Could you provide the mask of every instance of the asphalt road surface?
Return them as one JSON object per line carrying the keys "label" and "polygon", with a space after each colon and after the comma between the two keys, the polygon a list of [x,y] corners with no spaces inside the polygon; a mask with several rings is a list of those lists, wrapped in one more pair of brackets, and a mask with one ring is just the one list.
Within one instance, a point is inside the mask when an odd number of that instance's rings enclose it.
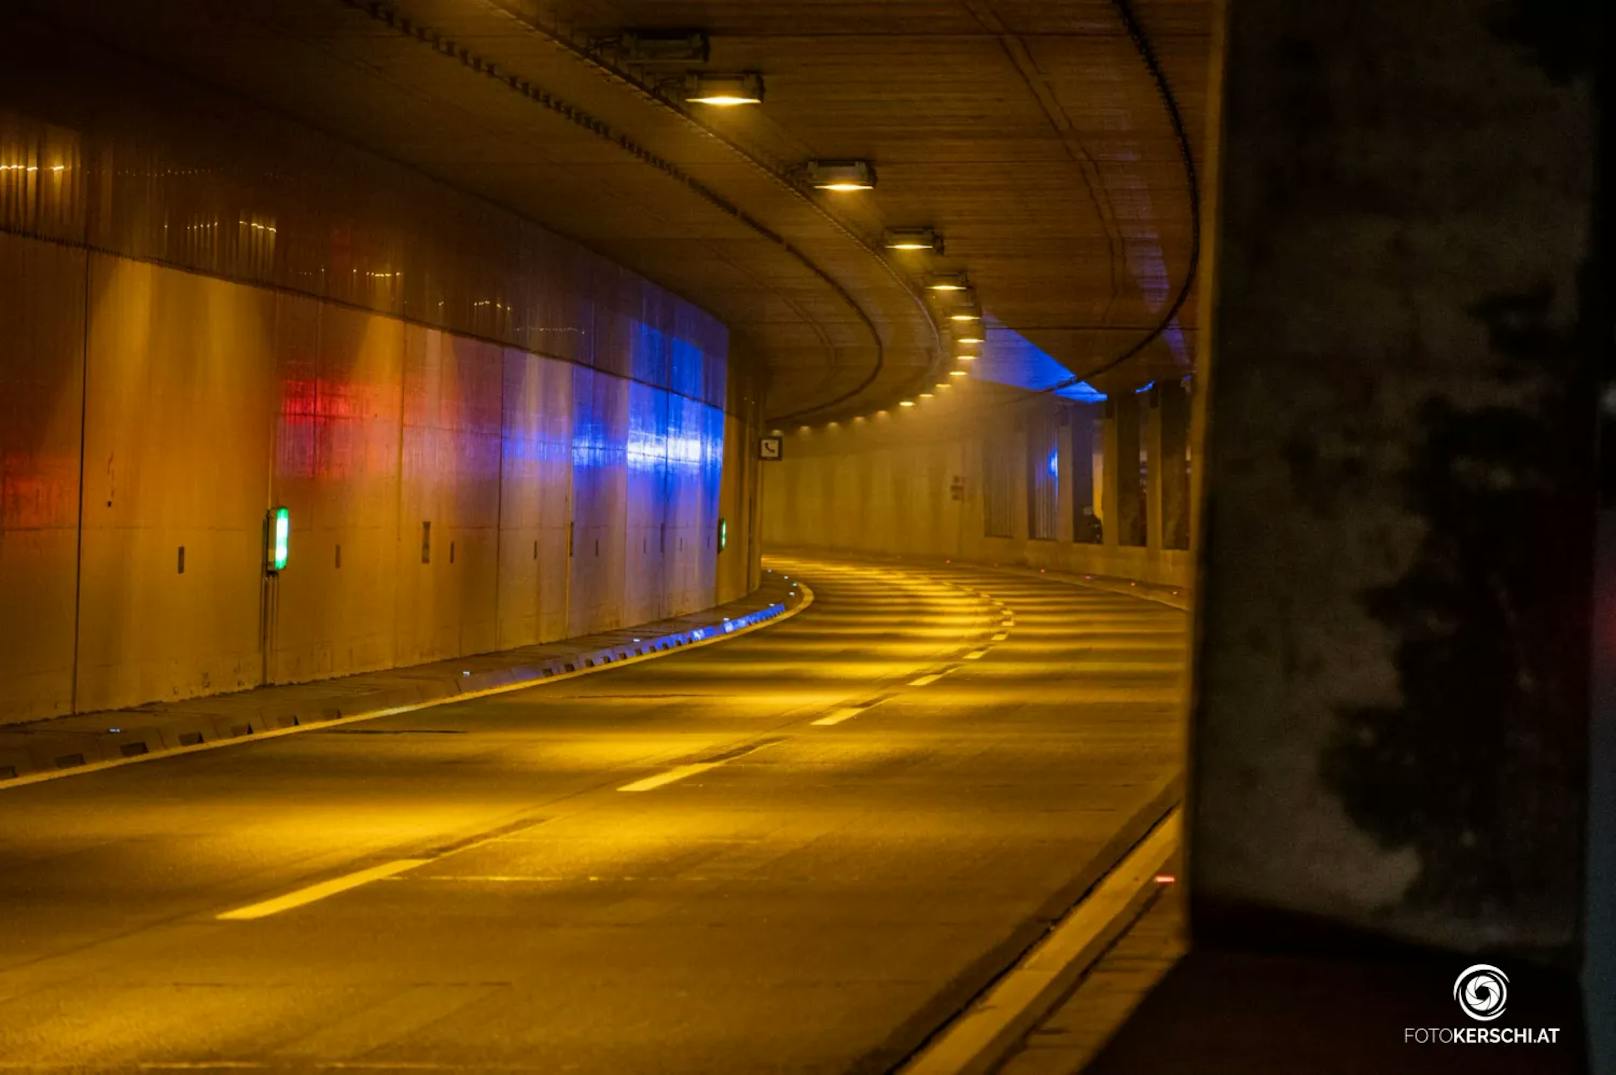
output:
{"label": "asphalt road surface", "polygon": [[1015,956],[1040,921],[1070,902],[1086,864],[1181,768],[1185,614],[1159,604],[1021,575],[824,561],[775,561],[815,590],[816,603],[791,620],[714,646],[509,694],[0,791],[0,1070],[217,1071],[843,1072],[888,1070]]}

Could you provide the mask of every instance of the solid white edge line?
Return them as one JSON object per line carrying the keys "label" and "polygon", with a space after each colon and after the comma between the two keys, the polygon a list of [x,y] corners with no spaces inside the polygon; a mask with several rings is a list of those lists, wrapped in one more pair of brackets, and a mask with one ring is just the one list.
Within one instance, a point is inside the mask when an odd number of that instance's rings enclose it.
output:
{"label": "solid white edge line", "polygon": [[[677,647],[656,651],[528,681],[501,685],[428,701],[370,711],[337,718],[255,732],[251,734],[159,751],[127,758],[106,759],[63,770],[30,774],[0,781],[0,794],[12,788],[228,747],[241,746],[305,732],[324,729],[522,690],[533,689],[565,680],[604,672],[649,660],[672,656],[719,643],[780,624],[804,611],[814,603],[814,593],[806,583],[801,583],[802,601],[776,616],[737,630]],[[405,671],[410,666],[379,671]]]}
{"label": "solid white edge line", "polygon": [[1028,954],[947,1026],[900,1071],[900,1075],[982,1075],[1000,1064],[1016,1044],[1063,998],[1074,983],[1135,920],[1136,913],[1156,887],[1155,876],[1171,861],[1180,841],[1181,809],[1177,807],[1083,898]]}
{"label": "solid white edge line", "polygon": [[304,887],[285,894],[218,914],[216,918],[222,921],[254,920],[305,905],[426,864],[430,859],[417,858],[396,860]]}
{"label": "solid white edge line", "polygon": [[965,654],[963,659],[968,660],[974,660],[979,659],[985,655],[987,651],[984,649],[980,649]]}

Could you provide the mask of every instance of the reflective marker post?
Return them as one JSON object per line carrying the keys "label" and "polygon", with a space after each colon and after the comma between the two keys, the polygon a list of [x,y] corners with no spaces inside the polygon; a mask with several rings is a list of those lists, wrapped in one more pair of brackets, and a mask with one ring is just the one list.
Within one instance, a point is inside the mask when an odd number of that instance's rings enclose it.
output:
{"label": "reflective marker post", "polygon": [[282,506],[278,506],[270,510],[266,518],[265,533],[265,566],[267,574],[276,574],[287,566],[289,555],[290,521],[289,508]]}

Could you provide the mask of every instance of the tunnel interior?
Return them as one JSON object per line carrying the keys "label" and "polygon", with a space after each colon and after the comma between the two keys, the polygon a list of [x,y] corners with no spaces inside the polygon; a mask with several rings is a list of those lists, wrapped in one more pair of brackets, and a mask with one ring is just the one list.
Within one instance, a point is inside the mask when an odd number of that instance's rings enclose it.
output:
{"label": "tunnel interior", "polygon": [[1263,0],[781,0],[21,1],[0,19],[0,780],[0,898],[15,938],[0,967],[0,1063],[28,1070],[212,1069],[676,1072],[1605,1071],[1611,1063],[1611,784],[1603,431],[1610,323],[1597,21],[1583,6],[1374,0],[1345,11]]}

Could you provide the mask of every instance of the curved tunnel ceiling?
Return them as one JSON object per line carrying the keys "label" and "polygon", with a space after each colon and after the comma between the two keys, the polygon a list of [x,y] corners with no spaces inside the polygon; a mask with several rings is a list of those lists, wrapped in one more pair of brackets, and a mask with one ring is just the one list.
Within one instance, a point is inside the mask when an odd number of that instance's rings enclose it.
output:
{"label": "curved tunnel ceiling", "polygon": [[[768,366],[767,416],[776,421],[815,421],[871,411],[926,388],[955,362],[948,317],[922,288],[928,273],[966,271],[986,317],[990,376],[1026,387],[1047,387],[1051,368],[1082,376],[1149,340],[1139,353],[1094,383],[1115,392],[1187,370],[1193,350],[1193,299],[1156,335],[1192,260],[1193,217],[1185,159],[1145,53],[1154,52],[1198,159],[1203,128],[1211,11],[1202,0],[890,0],[877,4],[816,0],[392,0],[376,4],[335,0],[164,0],[128,5],[56,0],[39,13],[292,114],[551,226],[703,305],[731,326],[737,356]],[[687,69],[763,72],[765,103],[727,110],[677,103],[658,83]],[[644,69],[627,63],[613,43],[628,29],[704,29],[712,46],[706,64]],[[799,173],[808,159],[870,159],[878,172],[876,190],[841,194],[812,190]],[[883,228],[930,225],[945,236],[944,254],[882,250]]]}

